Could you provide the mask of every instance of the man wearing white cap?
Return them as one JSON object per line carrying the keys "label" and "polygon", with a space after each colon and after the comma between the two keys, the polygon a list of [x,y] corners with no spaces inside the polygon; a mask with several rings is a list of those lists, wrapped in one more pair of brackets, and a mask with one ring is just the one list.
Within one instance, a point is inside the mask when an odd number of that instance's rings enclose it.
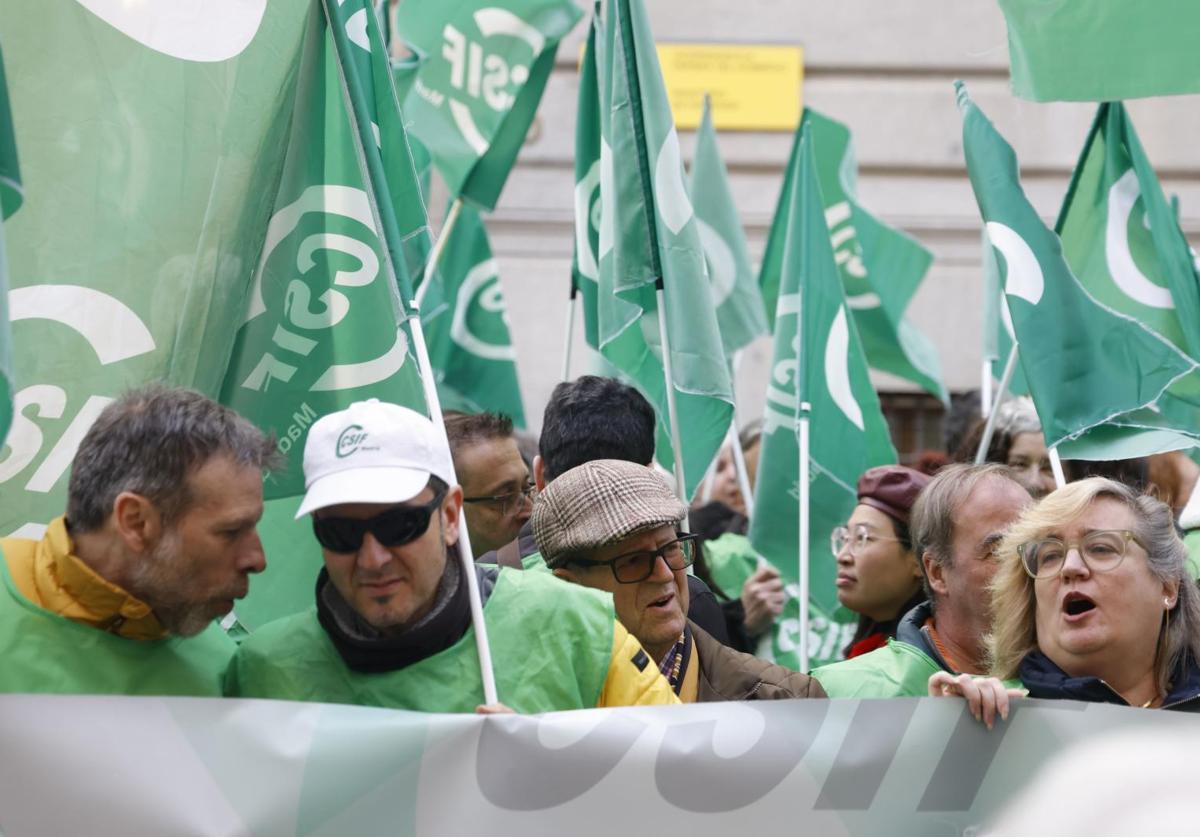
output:
{"label": "man wearing white cap", "polygon": [[[310,430],[303,459],[307,492],[296,517],[311,514],[315,537],[321,544],[325,565],[316,582],[316,607],[261,628],[243,643],[229,668],[226,692],[238,696],[359,704],[438,712],[470,712],[483,703],[483,690],[473,632],[468,590],[457,548],[463,492],[454,482],[449,451],[431,420],[409,409],[371,399],[320,419]],[[479,566],[477,572],[500,701],[517,712],[538,712],[602,706],[673,703],[676,698],[636,640],[616,621],[611,598],[562,583],[548,575]]]}

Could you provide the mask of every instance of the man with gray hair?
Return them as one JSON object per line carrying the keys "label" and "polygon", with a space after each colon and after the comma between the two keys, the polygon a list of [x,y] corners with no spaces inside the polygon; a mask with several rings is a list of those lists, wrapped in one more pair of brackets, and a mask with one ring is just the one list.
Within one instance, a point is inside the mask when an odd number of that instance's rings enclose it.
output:
{"label": "man with gray hair", "polygon": [[248,576],[266,568],[256,526],[263,513],[262,474],[279,458],[274,446],[254,425],[195,391],[152,387],[127,393],[104,410],[82,440],[71,466],[66,515],[51,521],[41,540],[1,539],[0,641],[5,649],[0,675],[0,691],[220,696],[223,673],[236,645],[213,621],[231,611],[234,601],[248,594]]}
{"label": "man with gray hair", "polygon": [[724,646],[686,617],[689,603],[688,567],[695,561],[698,537],[677,532],[687,510],[660,475],[640,464],[601,458],[572,468],[549,483],[536,501],[532,520],[534,535],[545,562],[560,579],[611,593],[618,619],[650,655],[682,703],[824,696],[818,683],[805,676]]}
{"label": "man with gray hair", "polygon": [[831,697],[875,698],[926,695],[929,676],[936,672],[979,674],[986,672],[984,637],[991,628],[989,585],[996,568],[995,551],[1005,531],[1031,501],[1030,495],[1005,467],[997,464],[973,465],[960,464],[944,467],[920,493],[912,510],[911,527],[915,550],[923,562],[926,601],[909,611],[900,622],[896,637],[887,646],[855,658],[818,668],[813,673]]}

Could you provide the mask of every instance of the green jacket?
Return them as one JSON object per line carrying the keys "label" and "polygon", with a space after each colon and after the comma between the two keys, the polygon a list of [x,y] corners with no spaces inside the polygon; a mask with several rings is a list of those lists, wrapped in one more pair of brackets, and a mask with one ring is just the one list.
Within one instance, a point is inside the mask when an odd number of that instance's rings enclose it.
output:
{"label": "green jacket", "polygon": [[[500,701],[521,714],[597,706],[613,655],[615,614],[609,595],[560,581],[547,572],[524,572],[501,568],[494,589],[483,607]],[[473,627],[452,647],[398,670],[379,673],[358,672],[348,668],[317,619],[316,609],[281,619],[254,632],[241,645],[229,668],[226,684],[227,695],[376,706],[420,711],[469,712],[484,701]]]}
{"label": "green jacket", "polygon": [[815,669],[811,674],[821,685],[830,698],[885,698],[928,695],[928,677],[943,669],[921,650],[907,643],[890,638],[886,646],[856,657]]}
{"label": "green jacket", "polygon": [[939,671],[951,671],[923,628],[932,611],[928,603],[922,603],[905,614],[897,628],[897,637],[889,639],[886,646],[850,659],[817,668],[812,673],[831,698],[884,698],[928,695],[928,677]]}
{"label": "green jacket", "polygon": [[197,636],[146,640],[128,639],[79,623],[42,608],[27,599],[17,588],[4,555],[0,557],[0,693],[27,693],[161,695],[215,697],[221,694],[221,676],[236,646],[215,623]]}

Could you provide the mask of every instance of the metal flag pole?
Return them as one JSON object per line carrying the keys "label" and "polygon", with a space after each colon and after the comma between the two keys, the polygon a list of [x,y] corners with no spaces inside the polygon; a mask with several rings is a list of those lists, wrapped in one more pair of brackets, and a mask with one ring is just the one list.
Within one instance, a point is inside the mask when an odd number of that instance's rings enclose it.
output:
{"label": "metal flag pole", "polygon": [[[346,78],[346,68],[355,66],[347,57],[351,43],[343,26],[331,25],[343,95],[358,144],[356,149],[364,178],[374,198],[371,203],[386,246],[388,271],[399,295],[397,315],[402,314],[404,297],[412,294],[411,284],[400,257],[402,251],[396,220],[387,193],[387,182],[379,149],[366,134],[372,121],[363,102],[351,94]],[[409,324],[430,417],[445,444],[449,447],[435,381],[419,316],[419,301],[429,284],[429,278],[461,208],[461,196],[452,209],[432,254],[426,273],[426,280],[408,305]],[[497,704],[498,698],[474,560],[464,520],[460,518],[459,537],[459,553],[463,562],[473,623],[475,631],[485,703]],[[334,23],[338,18],[332,11],[332,0],[322,0],[327,22]],[[451,476],[457,482],[451,457]]]}
{"label": "metal flag pole", "polygon": [[565,382],[570,380],[573,339],[578,290],[572,279],[571,291],[567,306],[565,336],[564,342],[562,376],[561,380]]}
{"label": "metal flag pole", "polygon": [[1014,343],[1009,355],[986,422],[984,432],[975,456],[975,464],[983,464],[986,460],[986,455],[994,434],[998,411],[1004,400],[1013,376],[1018,356],[1018,345]]}
{"label": "metal flag pole", "polygon": [[[464,516],[465,512],[460,512],[458,545],[460,557],[467,586],[485,699],[485,704],[499,703],[492,660],[473,553]],[[419,305],[414,301],[410,307],[411,316],[409,321],[419,370],[430,417],[449,450],[449,441],[445,429],[442,410],[419,316]],[[457,476],[451,456],[451,477],[457,484]]]}
{"label": "metal flag pole", "polygon": [[1056,489],[1066,486],[1066,480],[1061,460],[1056,446],[1049,448],[1048,454],[1052,470],[1056,485]]}
{"label": "metal flag pole", "polygon": [[[717,459],[715,458],[710,464],[704,480],[702,484],[700,504],[705,505],[712,501],[712,496],[716,473]],[[729,437],[727,433],[727,442]]]}
{"label": "metal flag pole", "polygon": [[809,418],[811,403],[801,401],[797,418],[797,426],[799,441],[799,492],[800,496],[799,521],[799,657],[800,671],[807,672],[809,668],[809,605],[810,591],[809,578],[810,556],[810,459]]}
{"label": "metal flag pole", "polygon": [[[686,495],[682,450],[672,369],[670,341],[667,329],[665,310],[665,292],[661,280],[656,287],[656,301],[663,358],[663,364],[667,398],[668,418],[674,463],[674,473],[677,489],[677,495],[687,508],[690,500]],[[686,516],[683,522],[684,531],[691,530]]]}
{"label": "metal flag pole", "polygon": [[993,379],[990,359],[985,358],[982,362],[981,369],[981,377],[980,400],[981,416],[985,418],[989,416],[993,402]]}
{"label": "metal flag pole", "polygon": [[[736,391],[736,385],[731,386],[733,398],[733,408],[732,419],[729,434],[732,455],[740,491],[742,495],[747,517],[749,517],[754,503],[752,487],[741,444]],[[734,356],[732,370],[735,376],[740,364],[742,354],[739,350]]]}
{"label": "metal flag pole", "polygon": [[463,207],[463,199],[460,195],[453,202],[426,265],[422,282],[415,292],[414,305],[418,310],[421,306],[432,282],[433,275]]}

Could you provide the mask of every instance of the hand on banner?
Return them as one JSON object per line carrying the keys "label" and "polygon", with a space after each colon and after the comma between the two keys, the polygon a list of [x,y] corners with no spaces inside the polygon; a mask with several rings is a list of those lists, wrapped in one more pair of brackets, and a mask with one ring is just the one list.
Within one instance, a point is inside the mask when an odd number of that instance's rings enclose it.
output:
{"label": "hand on banner", "polygon": [[494,703],[492,704],[485,704],[477,706],[475,710],[475,714],[484,715],[512,715],[519,714],[502,703]]}
{"label": "hand on banner", "polygon": [[785,599],[784,586],[777,570],[770,566],[762,566],[744,584],[741,594],[741,600],[745,614],[744,622],[747,633],[756,636],[766,631],[782,611]]}
{"label": "hand on banner", "polygon": [[969,710],[974,718],[992,730],[997,713],[1002,720],[1008,719],[1010,698],[1027,696],[1027,691],[1023,689],[1007,689],[1001,680],[991,677],[978,678],[968,674],[953,675],[947,672],[938,672],[930,676],[928,683],[928,692],[930,696],[959,696],[967,701]]}

